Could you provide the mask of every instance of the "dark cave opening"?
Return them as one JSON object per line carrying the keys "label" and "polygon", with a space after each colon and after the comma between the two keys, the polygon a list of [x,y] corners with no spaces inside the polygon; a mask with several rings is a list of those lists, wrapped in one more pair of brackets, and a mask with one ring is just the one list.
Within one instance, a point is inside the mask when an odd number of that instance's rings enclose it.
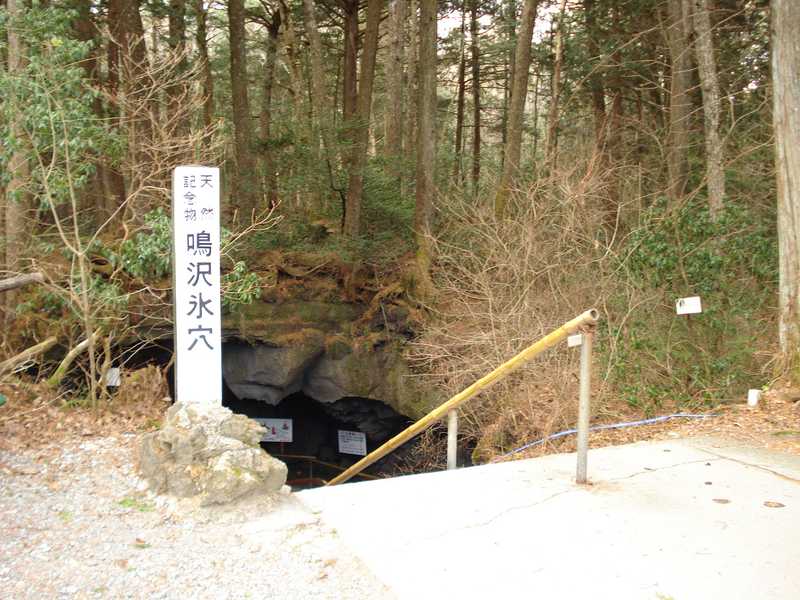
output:
{"label": "dark cave opening", "polygon": [[[350,432],[350,438],[361,436],[367,453],[375,449],[412,423],[411,419],[397,412],[381,400],[352,396],[347,396],[332,402],[320,402],[302,392],[291,393],[275,405],[264,401],[237,397],[223,379],[223,405],[240,414],[257,419],[291,419],[292,442],[262,442],[262,446],[267,452],[286,463],[289,469],[288,483],[294,489],[320,486],[359,460],[363,456],[342,451],[338,432]],[[432,465],[430,456],[420,456],[417,446],[419,439],[415,438],[367,468],[363,475],[354,477],[352,482],[428,471],[443,467]],[[129,370],[152,364],[165,368],[171,395],[174,399],[174,370],[171,365],[171,340],[166,340],[145,346],[130,355],[124,366]],[[462,437],[459,441],[459,465],[470,466],[473,442]],[[433,434],[440,447],[435,453],[444,459],[445,425],[439,424],[433,427]]]}
{"label": "dark cave opening", "polygon": [[[362,451],[371,452],[413,422],[382,402],[358,397],[346,397],[331,403],[321,403],[300,392],[290,395],[274,406],[260,401],[236,398],[225,386],[223,404],[235,412],[256,419],[277,419],[269,422],[279,427],[288,419],[291,430],[291,442],[262,441],[262,446],[267,452],[285,462],[289,470],[287,482],[293,489],[319,486],[359,460]],[[404,460],[402,453],[393,453],[370,466],[361,477],[355,477],[355,481],[396,474]],[[359,449],[359,439],[364,445]]]}

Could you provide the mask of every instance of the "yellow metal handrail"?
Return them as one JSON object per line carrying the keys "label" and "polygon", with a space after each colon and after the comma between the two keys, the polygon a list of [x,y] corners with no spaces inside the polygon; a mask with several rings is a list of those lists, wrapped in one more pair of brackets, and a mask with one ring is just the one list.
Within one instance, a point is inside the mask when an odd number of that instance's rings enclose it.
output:
{"label": "yellow metal handrail", "polygon": [[448,400],[376,449],[326,484],[328,486],[335,485],[344,482],[423,431],[445,416],[449,411],[453,410],[499,380],[513,372],[538,355],[581,329],[594,326],[598,319],[598,310],[590,309],[566,323],[530,346],[491,372]]}

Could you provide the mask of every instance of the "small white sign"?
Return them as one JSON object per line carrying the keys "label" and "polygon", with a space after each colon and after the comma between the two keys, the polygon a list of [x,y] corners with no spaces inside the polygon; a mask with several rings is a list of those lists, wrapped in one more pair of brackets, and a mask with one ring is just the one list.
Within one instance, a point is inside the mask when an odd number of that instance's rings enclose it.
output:
{"label": "small white sign", "polygon": [[567,343],[568,347],[572,347],[581,346],[583,339],[582,334],[576,334],[567,337]]}
{"label": "small white sign", "polygon": [[106,387],[119,387],[121,383],[121,375],[120,368],[115,368],[111,367],[113,368],[109,368],[106,374]]}
{"label": "small white sign", "polygon": [[676,301],[676,311],[678,315],[702,313],[701,297],[697,296],[681,298]]}
{"label": "small white sign", "polygon": [[363,456],[367,455],[366,436],[363,432],[340,430],[338,430],[338,438],[339,452],[341,453]]}
{"label": "small white sign", "polygon": [[747,402],[748,406],[753,407],[757,406],[760,400],[762,391],[758,389],[749,389],[748,392]]}
{"label": "small white sign", "polygon": [[293,440],[293,424],[292,419],[266,418],[253,418],[267,429],[261,441],[264,442],[282,442],[291,443]]}
{"label": "small white sign", "polygon": [[173,269],[174,341],[176,356],[176,399],[181,402],[220,405],[222,400],[220,274],[220,220],[219,209],[220,177],[218,168],[201,166],[179,166],[173,172],[172,220],[173,224]]}

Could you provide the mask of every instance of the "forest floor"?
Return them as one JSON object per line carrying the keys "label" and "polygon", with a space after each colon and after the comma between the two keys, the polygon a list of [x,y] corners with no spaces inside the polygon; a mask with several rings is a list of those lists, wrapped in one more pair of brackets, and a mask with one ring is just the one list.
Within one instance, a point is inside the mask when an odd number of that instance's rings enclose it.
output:
{"label": "forest floor", "polygon": [[[0,385],[0,393],[8,397],[9,402],[0,408],[0,451],[12,452],[23,449],[35,449],[69,440],[75,440],[145,432],[157,427],[167,407],[167,399],[158,394],[137,394],[134,401],[114,402],[97,410],[79,406],[73,407],[64,406],[60,398],[35,384],[17,383]],[[640,441],[703,436],[715,436],[748,443],[753,447],[800,455],[800,389],[783,388],[765,392],[758,406],[749,408],[745,403],[723,404],[704,412],[712,417],[701,419],[676,419],[644,426],[596,431],[590,434],[591,447],[626,444]],[[549,442],[514,455],[514,458],[528,458],[548,454],[574,451],[575,440],[573,435],[560,440]],[[622,420],[621,418],[594,420],[593,424]],[[643,417],[632,415],[626,420]]]}

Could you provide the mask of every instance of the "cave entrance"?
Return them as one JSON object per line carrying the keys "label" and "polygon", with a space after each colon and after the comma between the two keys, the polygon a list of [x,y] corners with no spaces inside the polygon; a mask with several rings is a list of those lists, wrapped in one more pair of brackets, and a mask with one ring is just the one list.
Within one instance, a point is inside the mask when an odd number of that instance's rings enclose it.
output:
{"label": "cave entrance", "polygon": [[[301,392],[291,394],[275,405],[255,400],[238,399],[227,388],[223,404],[235,412],[257,419],[281,420],[269,421],[279,427],[287,421],[291,432],[291,442],[261,442],[267,452],[286,463],[288,468],[287,484],[296,489],[320,486],[362,458],[360,451],[370,452],[411,424],[411,420],[395,411],[383,402],[359,397],[345,397],[330,403],[319,402]],[[396,474],[403,461],[403,454],[392,453],[369,467],[356,481]]]}

